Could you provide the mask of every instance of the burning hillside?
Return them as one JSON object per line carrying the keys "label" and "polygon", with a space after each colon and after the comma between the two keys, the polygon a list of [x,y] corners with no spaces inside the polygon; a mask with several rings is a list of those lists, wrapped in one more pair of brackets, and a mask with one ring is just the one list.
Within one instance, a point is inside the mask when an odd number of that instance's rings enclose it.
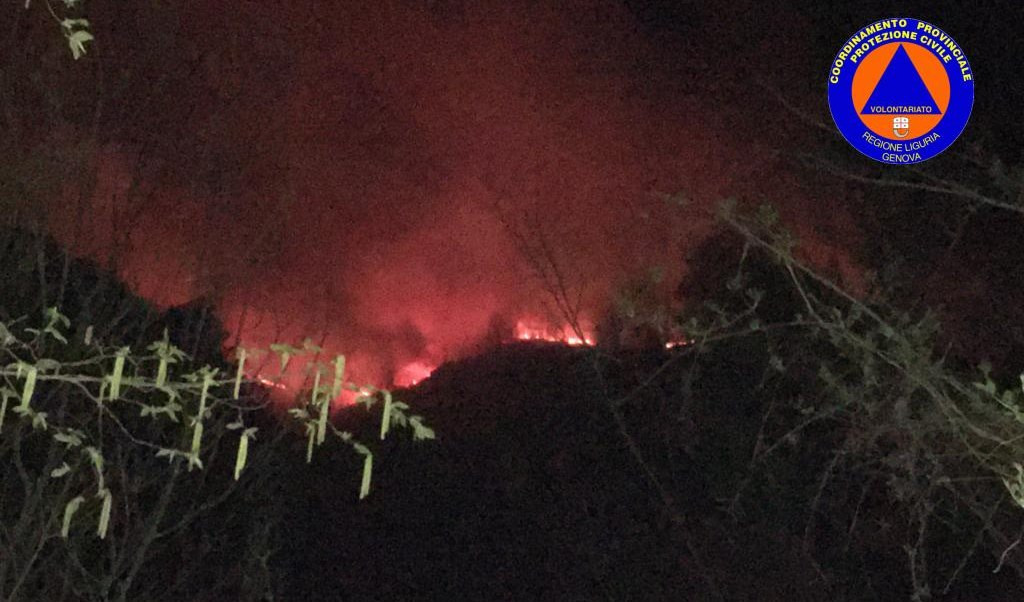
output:
{"label": "burning hillside", "polygon": [[[168,93],[154,91],[152,79],[126,72],[121,99],[109,102],[99,124],[105,136],[75,155],[76,167],[55,191],[49,227],[64,246],[116,269],[135,291],[165,308],[201,297],[212,301],[231,334],[229,345],[260,346],[312,337],[330,354],[346,353],[353,379],[385,385],[418,383],[443,361],[470,352],[484,341],[526,339],[593,345],[597,337],[591,325],[572,329],[550,307],[552,290],[596,322],[604,317],[619,287],[640,272],[661,269],[665,296],[686,270],[684,254],[706,236],[712,204],[725,196],[773,196],[791,205],[798,222],[835,212],[806,209],[770,153],[732,135],[735,125],[717,103],[674,86],[678,68],[699,69],[700,56],[674,63],[628,7],[608,3],[589,11],[530,3],[444,8],[445,3],[332,7],[331,27],[311,4],[300,2],[227,14],[219,3],[197,2],[139,11],[134,21],[115,9],[125,31],[95,31],[113,56],[140,63],[139,73],[162,73]],[[173,52],[141,43],[170,21],[178,24]],[[48,138],[48,148],[63,148],[81,132],[71,125]],[[118,113],[120,105],[135,106],[145,97],[149,121]],[[95,27],[114,20],[97,1]],[[827,261],[834,250],[815,251]]]}

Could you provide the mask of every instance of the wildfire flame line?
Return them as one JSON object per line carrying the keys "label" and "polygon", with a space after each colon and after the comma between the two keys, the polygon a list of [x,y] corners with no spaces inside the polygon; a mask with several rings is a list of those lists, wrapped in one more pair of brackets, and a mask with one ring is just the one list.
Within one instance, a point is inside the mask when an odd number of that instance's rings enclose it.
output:
{"label": "wildfire flame line", "polygon": [[[532,318],[523,318],[517,321],[513,334],[513,340],[522,341],[540,341],[576,347],[592,347],[596,345],[591,328],[580,328],[581,333],[567,324],[560,327],[553,327],[544,321]],[[412,387],[429,378],[438,366],[431,359],[420,358],[403,364],[394,374],[392,385],[398,387]],[[264,386],[283,391],[290,388],[279,380],[273,380],[257,375],[256,380]],[[690,339],[674,339],[664,343],[665,349],[671,350],[686,346],[694,342]]]}
{"label": "wildfire flame line", "polygon": [[517,322],[515,329],[515,339],[523,341],[543,341],[555,343],[561,343],[571,346],[594,346],[595,342],[592,334],[584,330],[582,338],[570,325],[565,325],[560,328],[554,328],[536,321],[521,319]]}

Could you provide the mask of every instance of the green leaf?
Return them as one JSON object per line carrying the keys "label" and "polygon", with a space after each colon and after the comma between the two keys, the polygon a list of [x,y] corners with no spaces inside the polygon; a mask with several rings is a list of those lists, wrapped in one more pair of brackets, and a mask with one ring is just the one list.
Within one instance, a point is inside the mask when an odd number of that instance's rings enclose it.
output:
{"label": "green leaf", "polygon": [[246,351],[244,348],[240,348],[237,353],[238,363],[236,371],[236,375],[233,392],[233,398],[237,400],[238,399],[241,385],[246,358]]}
{"label": "green leaf", "polygon": [[1016,393],[1013,389],[1008,389],[1003,392],[1001,399],[1001,403],[1006,406],[1011,407],[1016,404]]}
{"label": "green leaf", "polygon": [[68,474],[71,470],[70,466],[64,461],[61,466],[52,470],[50,473],[50,478],[60,478]]}
{"label": "green leaf", "polygon": [[123,347],[118,352],[115,358],[115,362],[112,374],[110,378],[110,401],[116,400],[120,395],[120,389],[122,382],[125,358],[129,350],[129,347]]}
{"label": "green leaf", "polygon": [[[335,359],[334,379],[331,390],[331,400],[337,399],[341,392],[344,378],[346,363],[346,357],[343,355],[338,355]],[[1024,377],[1022,377],[1022,382],[1024,382]]]}
{"label": "green leaf", "polygon": [[989,394],[994,395],[996,394],[996,386],[994,382],[990,379],[983,383],[979,383],[977,382],[973,383],[974,387],[975,387]]}
{"label": "green leaf", "polygon": [[307,424],[307,447],[306,460],[307,464],[311,463],[314,445],[316,440],[316,429],[312,424]]}
{"label": "green leaf", "polygon": [[88,31],[80,30],[72,33],[67,37],[70,50],[74,59],[77,60],[86,54],[85,43],[94,39],[94,37]]}
{"label": "green leaf", "polygon": [[280,370],[283,374],[289,362],[290,357],[301,350],[286,344],[271,344],[269,348],[280,356]]}
{"label": "green leaf", "polygon": [[99,496],[103,500],[101,512],[97,529],[97,534],[101,539],[105,539],[109,524],[112,506],[112,495],[108,489],[104,489],[100,491]]}
{"label": "green leaf", "polygon": [[23,409],[27,409],[28,407],[35,388],[37,373],[37,368],[34,366],[28,366],[26,373],[26,379],[23,388],[20,407]]}
{"label": "green leaf", "polygon": [[373,468],[373,458],[372,454],[365,455],[359,498],[361,500],[365,498],[370,492],[372,470]]}
{"label": "green leaf", "polygon": [[200,451],[202,434],[203,434],[203,423],[201,419],[197,419],[193,431],[189,459],[189,471],[191,471],[194,466],[199,466],[196,461],[198,460]]}
{"label": "green leaf", "polygon": [[168,403],[174,402],[176,400],[180,398],[179,393],[174,389],[170,387],[165,384],[156,388],[163,392],[167,395],[168,399]]}
{"label": "green leaf", "polygon": [[392,397],[390,391],[384,391],[384,403],[381,421],[380,432],[380,439],[384,440],[389,429],[391,420],[392,404]]}
{"label": "green leaf", "polygon": [[157,375],[155,381],[155,386],[159,388],[163,386],[166,381],[168,365],[168,360],[162,357],[159,362],[158,367]]}
{"label": "green leaf", "polygon": [[66,432],[58,432],[53,435],[53,438],[57,441],[64,444],[68,447],[76,447],[81,445],[83,441],[78,432],[68,431]]}
{"label": "green leaf", "polygon": [[10,397],[16,396],[16,392],[13,390],[5,387],[0,389],[0,428],[2,428],[7,409],[8,401]]}
{"label": "green leaf", "polygon": [[69,532],[71,520],[77,511],[82,502],[84,502],[84,497],[80,496],[78,496],[68,501],[65,507],[61,532],[62,538],[67,539]]}
{"label": "green leaf", "polygon": [[45,373],[49,371],[57,372],[61,366],[60,362],[49,358],[41,358],[36,364],[37,371],[40,373]]}
{"label": "green leaf", "polygon": [[325,440],[330,409],[331,398],[325,394],[322,397],[319,408],[317,430],[317,445],[322,444]]}
{"label": "green leaf", "polygon": [[434,440],[436,437],[435,431],[422,423],[422,416],[415,415],[409,418],[409,424],[413,431],[413,437],[415,441],[428,440]]}
{"label": "green leaf", "polygon": [[[61,21],[61,24],[63,28],[70,31],[75,29],[77,27],[88,28],[90,24],[87,19],[72,19],[68,18]],[[56,307],[52,307],[47,311],[56,311]],[[64,0],[67,5],[69,0]]]}
{"label": "green leaf", "polygon": [[104,489],[103,480],[104,459],[100,451],[96,448],[92,446],[89,446],[84,449],[84,452],[89,458],[97,475],[100,485],[100,489]]}
{"label": "green leaf", "polygon": [[311,338],[308,337],[303,340],[303,350],[310,353],[315,354],[321,352],[322,348],[318,346],[313,343]]}
{"label": "green leaf", "polygon": [[327,411],[318,403],[318,397],[320,386],[321,371],[317,368],[314,378],[314,382],[311,394],[310,407],[314,407],[318,408],[318,415],[316,435],[316,445],[322,444],[325,438],[326,430]]}
{"label": "green leaf", "polygon": [[238,480],[242,471],[245,466],[247,458],[250,433],[253,429],[248,429],[243,431],[239,439],[238,447],[236,455],[236,460],[234,470],[234,480]]}
{"label": "green leaf", "polygon": [[398,426],[403,427],[407,425],[408,420],[407,415],[393,404],[391,412],[391,419],[390,421],[393,426]]}
{"label": "green leaf", "polygon": [[48,326],[44,331],[45,333],[50,334],[54,338],[59,341],[63,344],[67,344],[67,339],[58,331],[54,328]]}
{"label": "green leaf", "polygon": [[[168,460],[170,462],[177,458],[188,458],[188,454],[179,450],[172,449],[166,448],[162,448],[156,452],[156,457],[160,458],[165,456]],[[200,465],[201,468],[201,462]]]}

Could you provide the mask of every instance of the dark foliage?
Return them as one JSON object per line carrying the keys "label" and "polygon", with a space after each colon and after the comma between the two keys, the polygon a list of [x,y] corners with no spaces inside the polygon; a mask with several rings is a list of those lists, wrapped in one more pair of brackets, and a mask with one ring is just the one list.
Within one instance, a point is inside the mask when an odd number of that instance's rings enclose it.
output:
{"label": "dark foliage", "polygon": [[[70,477],[46,479],[63,457],[77,467],[77,454],[60,451],[47,434],[34,431],[10,412],[0,436],[0,452],[6,460],[0,473],[0,521],[5,558],[0,558],[0,586],[4,595],[16,589],[20,599],[98,600],[102,599],[193,600],[255,599],[276,588],[274,574],[265,561],[272,551],[274,526],[282,510],[274,477],[281,472],[280,457],[289,449],[271,434],[279,431],[270,416],[255,415],[248,422],[265,433],[251,455],[250,468],[237,485],[232,481],[236,437],[225,437],[224,426],[213,421],[207,427],[205,470],[186,473],[181,462],[170,463],[108,425],[104,448],[108,484],[117,502],[106,542],[95,536],[96,511],[88,501],[68,541],[55,536],[63,503],[78,491],[78,484],[67,490]],[[227,367],[220,350],[225,334],[208,304],[160,311],[127,290],[115,276],[89,262],[69,257],[49,240],[19,229],[0,230],[0,275],[0,315],[12,333],[21,334],[24,327],[38,327],[46,305],[60,303],[74,324],[66,344],[48,343],[43,352],[66,363],[93,357],[96,348],[83,343],[87,326],[93,326],[92,340],[114,348],[124,345],[137,346],[160,339],[165,329],[171,341],[196,353],[194,361]],[[88,432],[96,417],[95,406],[74,389],[39,384],[34,408]],[[134,411],[121,412],[121,427],[147,440],[180,449],[184,429],[158,425]],[[46,516],[51,505],[57,513],[56,527]],[[39,540],[33,568],[26,564]],[[5,344],[4,366],[13,356]],[[94,485],[81,493],[92,496]]]}

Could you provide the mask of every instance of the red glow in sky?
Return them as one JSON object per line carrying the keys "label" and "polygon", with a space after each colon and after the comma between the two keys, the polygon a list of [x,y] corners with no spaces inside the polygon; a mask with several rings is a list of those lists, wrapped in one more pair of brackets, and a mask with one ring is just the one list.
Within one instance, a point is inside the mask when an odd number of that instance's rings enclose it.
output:
{"label": "red glow in sky", "polygon": [[[555,265],[586,314],[599,320],[617,286],[652,266],[663,268],[666,295],[685,268],[685,250],[703,239],[710,223],[704,210],[723,197],[793,193],[789,181],[765,184],[776,163],[719,113],[720,103],[684,92],[659,39],[645,35],[630,12],[621,4],[595,2],[589,11],[553,3],[470,3],[456,10],[443,3],[332,4],[329,19],[316,5],[303,2],[246,5],[245,11],[225,11],[221,2],[180,3],[181,49],[161,59],[170,67],[194,60],[181,77],[190,107],[148,146],[115,140],[95,150],[96,181],[87,211],[54,213],[53,231],[74,250],[100,258],[115,256],[117,269],[136,291],[164,306],[203,296],[215,304],[227,330],[249,348],[313,337],[331,354],[345,353],[352,381],[384,385],[417,383],[445,360],[472,351],[485,339],[531,338],[593,345],[593,329],[580,337],[549,316],[550,291],[537,276],[536,264]],[[691,210],[665,202],[664,195],[685,191]],[[156,154],[149,170],[136,168],[139,148]],[[81,196],[69,186],[68,203]]]}

